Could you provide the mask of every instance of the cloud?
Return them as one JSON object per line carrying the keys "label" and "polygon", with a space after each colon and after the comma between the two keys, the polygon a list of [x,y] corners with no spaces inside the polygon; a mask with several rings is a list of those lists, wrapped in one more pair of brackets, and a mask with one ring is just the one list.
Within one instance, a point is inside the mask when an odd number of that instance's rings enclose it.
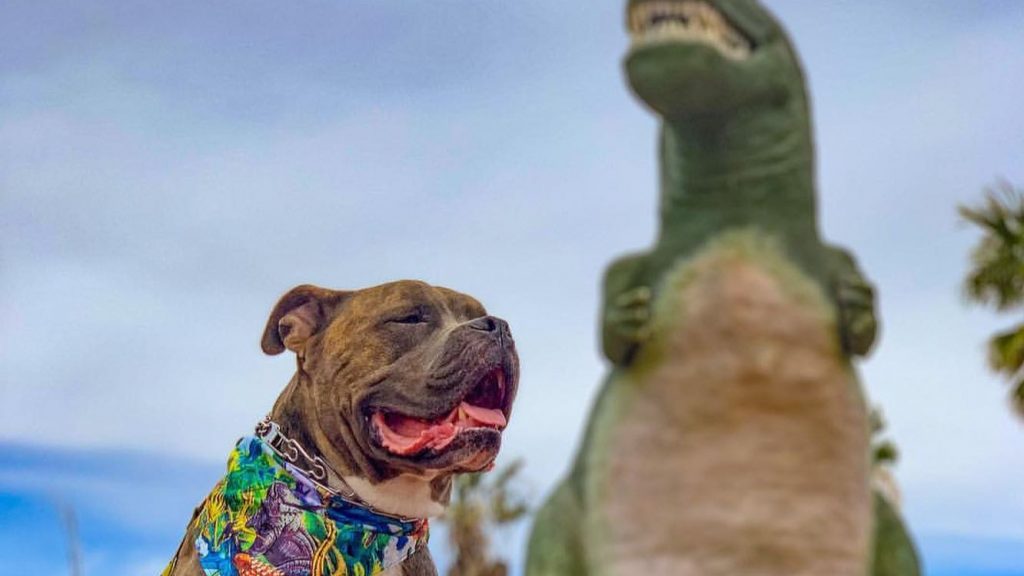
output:
{"label": "cloud", "polygon": [[[607,188],[628,179],[587,174],[591,153],[619,156],[628,143],[604,131],[621,123],[603,123],[571,84],[541,100],[524,85],[502,99],[455,93],[441,100],[406,97],[400,88],[380,91],[401,98],[389,106],[362,96],[357,110],[334,106],[316,114],[316,124],[285,125],[273,114],[249,125],[230,115],[209,117],[201,105],[219,92],[195,91],[185,99],[153,79],[132,77],[125,71],[161,48],[169,32],[163,32],[151,43],[135,44],[132,36],[83,39],[86,49],[11,70],[0,143],[5,160],[3,214],[6,306],[11,358],[5,369],[12,381],[33,383],[9,387],[0,430],[12,437],[57,444],[153,446],[217,459],[230,441],[259,417],[288,376],[288,362],[261,359],[255,344],[272,301],[290,285],[310,281],[351,288],[400,277],[421,277],[469,291],[542,338],[520,343],[525,357],[544,358],[533,350],[561,347],[561,341],[542,335],[550,312],[536,307],[538,278],[560,278],[557,299],[571,299],[569,289],[592,292],[604,255],[592,247],[617,236],[586,226],[593,213],[610,214],[631,199],[600,200]],[[515,66],[498,78],[493,70],[462,71],[460,81],[498,86],[516,84]],[[565,170],[576,166],[579,184],[596,187],[595,201],[580,200],[566,185]],[[70,435],[19,406],[43,406],[77,433]],[[581,342],[592,340],[589,308],[571,320]],[[530,27],[509,17],[503,36],[530,39]],[[171,67],[171,72],[205,74],[213,84],[234,84],[232,78]],[[289,100],[262,85],[253,95],[289,105]],[[281,60],[264,61],[249,53],[245,65],[288,68]],[[200,35],[186,9],[176,26]],[[556,134],[545,124],[552,113],[565,117]],[[364,50],[356,38],[343,38],[343,51]],[[593,351],[581,346],[572,353],[593,363]],[[116,52],[117,57],[83,57],[93,51]],[[395,63],[395,75],[417,65]],[[519,70],[520,80],[542,83]]]}

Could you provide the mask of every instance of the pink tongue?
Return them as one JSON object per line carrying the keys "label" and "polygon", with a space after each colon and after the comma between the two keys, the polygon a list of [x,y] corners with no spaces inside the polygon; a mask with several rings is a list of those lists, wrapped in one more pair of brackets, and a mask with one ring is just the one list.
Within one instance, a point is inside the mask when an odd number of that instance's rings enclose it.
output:
{"label": "pink tongue", "polygon": [[382,413],[373,414],[372,420],[380,433],[383,445],[390,451],[399,455],[411,455],[428,448],[440,450],[448,446],[462,429],[477,427],[491,427],[501,429],[507,425],[507,421],[501,410],[483,408],[463,402],[444,419],[434,423],[408,418],[402,419],[389,426]]}
{"label": "pink tongue", "polygon": [[459,408],[473,420],[480,424],[488,425],[503,428],[507,425],[507,421],[502,411],[498,409],[489,409],[471,405],[463,401]]}

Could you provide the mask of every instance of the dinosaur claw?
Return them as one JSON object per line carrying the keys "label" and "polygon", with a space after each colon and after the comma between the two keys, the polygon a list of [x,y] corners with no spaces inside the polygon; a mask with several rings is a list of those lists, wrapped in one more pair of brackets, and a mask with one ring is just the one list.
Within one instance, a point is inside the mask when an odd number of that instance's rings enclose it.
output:
{"label": "dinosaur claw", "polygon": [[627,307],[647,304],[651,298],[651,291],[649,287],[643,286],[625,292],[619,295],[615,300],[615,304],[620,307]]}

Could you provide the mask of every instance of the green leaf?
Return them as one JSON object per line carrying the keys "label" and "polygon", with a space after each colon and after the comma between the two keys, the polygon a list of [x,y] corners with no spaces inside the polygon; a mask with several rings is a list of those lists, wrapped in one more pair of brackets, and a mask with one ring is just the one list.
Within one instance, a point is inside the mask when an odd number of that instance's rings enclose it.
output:
{"label": "green leaf", "polygon": [[962,218],[982,229],[983,236],[971,255],[971,267],[965,281],[965,292],[970,299],[982,304],[994,305],[999,310],[1014,308],[1024,304],[1024,192],[1005,182],[1001,182],[985,190],[983,203],[975,207],[960,206],[958,210]]}
{"label": "green leaf", "polygon": [[1018,373],[1024,365],[1024,325],[1019,325],[1013,329],[996,335],[989,342],[989,363],[993,370],[1003,373],[1008,376],[1012,377]]}
{"label": "green leaf", "polygon": [[1011,401],[1016,412],[1022,417],[1024,417],[1024,378],[1018,378],[1011,391]]}
{"label": "green leaf", "polygon": [[886,464],[890,465],[895,463],[898,459],[899,455],[898,450],[893,442],[886,440],[874,446],[873,455],[875,464]]}

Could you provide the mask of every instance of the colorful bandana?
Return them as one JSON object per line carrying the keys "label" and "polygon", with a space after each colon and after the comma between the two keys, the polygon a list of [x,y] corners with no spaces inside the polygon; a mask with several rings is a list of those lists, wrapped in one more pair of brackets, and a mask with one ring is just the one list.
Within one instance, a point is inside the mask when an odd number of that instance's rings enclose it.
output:
{"label": "colorful bandana", "polygon": [[258,437],[245,437],[239,441],[228,462],[228,474],[215,486],[192,522],[198,536],[194,543],[206,576],[368,576],[377,575],[406,559],[428,541],[428,524],[426,520],[404,521],[373,512],[325,491],[284,460]]}

